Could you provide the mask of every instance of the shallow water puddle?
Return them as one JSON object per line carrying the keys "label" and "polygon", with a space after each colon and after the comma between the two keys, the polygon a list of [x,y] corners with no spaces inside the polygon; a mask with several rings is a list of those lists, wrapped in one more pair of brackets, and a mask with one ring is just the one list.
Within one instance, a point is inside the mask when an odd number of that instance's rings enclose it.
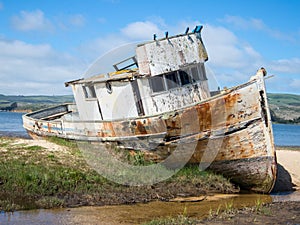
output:
{"label": "shallow water puddle", "polygon": [[233,208],[241,208],[247,206],[253,206],[264,203],[272,202],[272,197],[269,195],[247,194],[228,195],[223,195],[203,196],[192,198],[175,199],[171,202],[165,202],[157,201],[144,204],[124,205],[93,207],[84,207],[64,209],[39,210],[21,211],[10,213],[0,213],[0,224],[46,224],[128,224],[139,224],[156,218],[181,215],[183,214],[192,217],[202,218],[203,217],[208,216],[210,211],[225,210],[229,210]]}

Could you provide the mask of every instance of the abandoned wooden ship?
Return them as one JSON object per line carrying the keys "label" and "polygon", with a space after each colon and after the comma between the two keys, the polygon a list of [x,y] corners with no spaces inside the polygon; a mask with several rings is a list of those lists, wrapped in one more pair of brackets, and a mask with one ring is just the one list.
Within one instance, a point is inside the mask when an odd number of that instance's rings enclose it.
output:
{"label": "abandoned wooden ship", "polygon": [[65,104],[30,113],[23,116],[23,127],[33,136],[55,136],[68,139],[97,142],[116,143],[123,148],[143,151],[150,160],[158,162],[165,159],[179,147],[180,154],[172,160],[184,160],[187,149],[192,149],[192,153],[188,157],[189,163],[203,163],[207,162],[210,169],[216,172],[221,173],[243,188],[259,192],[268,193],[272,190],[276,177],[277,165],[269,109],[267,101],[264,79],[266,72],[263,68],[258,70],[255,76],[251,77],[249,81],[238,86],[222,90],[212,91],[209,86],[204,64],[209,59],[201,37],[202,26],[197,26],[193,31],[170,37],[166,37],[137,45],[134,56],[114,65],[115,72],[97,75],[88,78],[71,81],[64,84],[72,87],[75,103],[71,104]]}

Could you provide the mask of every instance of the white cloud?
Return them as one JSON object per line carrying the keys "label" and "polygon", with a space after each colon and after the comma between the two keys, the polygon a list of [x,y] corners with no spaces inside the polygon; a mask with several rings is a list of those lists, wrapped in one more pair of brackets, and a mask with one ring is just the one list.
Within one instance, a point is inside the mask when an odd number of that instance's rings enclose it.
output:
{"label": "white cloud", "polygon": [[6,94],[57,94],[70,93],[70,90],[64,89],[64,82],[78,78],[79,72],[83,70],[82,62],[67,54],[54,51],[49,45],[34,45],[16,40],[14,41],[0,40],[0,47],[3,51],[0,51],[0,61],[1,65],[0,70],[0,81],[1,79],[0,87],[1,93]]}
{"label": "white cloud", "polygon": [[[161,20],[157,21],[138,21],[129,24],[115,33],[108,34],[86,42],[79,47],[80,59],[66,54],[55,51],[49,44],[32,45],[18,40],[10,41],[0,39],[0,80],[9,82],[9,86],[4,82],[0,82],[0,90],[6,93],[17,94],[62,94],[70,90],[63,87],[64,82],[82,77],[85,68],[90,75],[102,72],[102,68],[113,70],[112,65],[125,58],[134,55],[133,50],[126,56],[127,46],[134,47],[137,43],[152,39],[154,33],[158,34],[158,37],[162,37],[167,27],[170,35],[181,33],[189,26],[191,31],[195,26],[201,24],[197,21],[180,21],[176,24],[172,26],[168,25]],[[205,24],[202,33],[203,39],[209,55],[209,60],[207,64],[207,68],[216,78],[221,87],[225,86],[229,87],[246,81],[255,73],[257,69],[263,66],[269,71],[269,74],[279,74],[276,79],[270,79],[269,86],[273,92],[277,90],[284,93],[284,90],[294,90],[299,89],[299,79],[289,80],[284,87],[276,81],[283,82],[281,73],[288,74],[300,74],[300,58],[286,59],[280,59],[272,61],[267,60],[248,43],[238,38],[233,31],[220,26],[214,26],[210,24]],[[252,27],[257,27],[258,30],[261,25],[260,22],[252,21]],[[121,46],[121,54],[116,54],[116,49]],[[79,18],[76,24],[80,26],[81,17],[77,17]],[[91,64],[91,66],[87,68],[86,64]],[[87,62],[84,66],[83,59]],[[102,59],[94,61],[99,57]]]}
{"label": "white cloud", "polygon": [[1,57],[18,57],[16,58],[25,57],[35,57],[37,58],[42,57],[47,54],[51,53],[51,48],[50,46],[46,44],[40,45],[31,45],[24,42],[18,40],[10,41],[1,40],[0,42],[0,46],[1,52],[0,51]]}
{"label": "white cloud", "polygon": [[142,40],[140,39],[149,40],[150,36],[152,39],[153,35],[154,34],[158,34],[160,35],[162,33],[158,26],[152,22],[148,21],[136,22],[129,24],[121,30],[121,34],[130,39],[137,40]]}
{"label": "white cloud", "polygon": [[[146,21],[136,21],[138,22],[131,23],[124,27],[125,28],[120,29],[119,33],[114,33],[103,35],[100,37],[89,41],[85,43],[80,46],[80,50],[88,59],[88,61],[94,60],[100,56],[107,54],[110,52],[115,50],[120,47],[124,45],[130,45],[133,43],[137,44],[142,42],[151,40],[153,38],[153,34],[162,35],[163,31],[160,29],[158,25],[152,22]],[[129,53],[132,54],[135,52],[130,51],[133,53]]]}
{"label": "white cloud", "polygon": [[227,29],[223,27],[218,27],[206,24],[203,30],[202,34],[208,53],[211,66],[215,68],[223,68],[233,70],[239,70],[247,72],[251,71],[255,68],[259,67],[263,57],[248,44],[238,39],[238,38],[234,33]]}
{"label": "white cloud", "polygon": [[272,70],[276,71],[277,73],[294,74],[299,74],[300,76],[300,58],[293,58],[289,59],[281,59],[273,61],[270,62],[270,66]]}
{"label": "white cloud", "polygon": [[132,42],[129,39],[117,34],[110,34],[106,36],[102,36],[98,38],[94,39],[82,44],[79,49],[82,54],[86,57],[88,61],[93,60],[99,57],[113,49],[122,45]]}
{"label": "white cloud", "polygon": [[174,35],[180,33],[184,33],[185,30],[190,24],[191,30],[200,23],[196,22],[181,21],[175,26],[167,26],[161,17],[156,17],[151,19],[153,21],[139,21],[131,23],[121,29],[119,33],[113,33],[106,35],[100,37],[83,44],[80,48],[80,51],[89,58],[94,59],[114,49],[127,44],[129,45],[133,43],[137,44],[146,41],[152,40],[153,34],[157,34],[157,37],[160,38],[164,37],[164,32],[169,30],[169,35]]}
{"label": "white cloud", "polygon": [[2,2],[0,2],[0,9],[1,11],[4,7]]}
{"label": "white cloud", "polygon": [[46,18],[45,17],[43,11],[39,10],[34,10],[36,11],[21,11],[19,15],[16,15],[11,18],[11,23],[13,27],[17,30],[22,31],[50,31],[54,28],[50,21]]}
{"label": "white cloud", "polygon": [[221,87],[224,86],[230,86],[239,84],[248,80],[250,76],[255,74],[256,70],[261,67],[265,67],[270,75],[275,74],[275,78],[268,80],[267,85],[267,90],[273,92],[278,92],[299,93],[299,79],[293,79],[290,77],[300,75],[300,58],[281,59],[275,60],[269,60],[265,58],[250,45],[241,40],[231,31],[223,27],[217,27],[206,24],[203,30],[203,38],[207,48],[209,57],[209,61],[206,66],[214,73]]}

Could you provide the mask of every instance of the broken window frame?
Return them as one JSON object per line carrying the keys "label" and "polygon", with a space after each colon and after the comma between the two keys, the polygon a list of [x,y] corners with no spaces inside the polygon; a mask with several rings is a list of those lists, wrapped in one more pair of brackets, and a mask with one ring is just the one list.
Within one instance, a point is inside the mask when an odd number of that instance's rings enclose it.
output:
{"label": "broken window frame", "polygon": [[190,75],[193,80],[192,79],[192,83],[193,83],[201,81],[201,75],[200,75],[198,66],[194,66],[196,67],[191,67],[190,70]]}
{"label": "broken window frame", "polygon": [[[161,93],[170,90],[186,86],[191,85],[195,83],[207,80],[205,69],[203,63],[201,63],[196,65],[188,67],[175,71],[168,73],[155,76],[149,78],[149,84],[153,95],[154,94]],[[152,88],[156,86],[155,85],[153,81],[154,81],[155,77],[160,77],[162,82],[160,83],[164,85],[164,88],[158,89]],[[174,76],[174,79],[170,79],[172,75]],[[173,85],[176,83],[178,85]]]}
{"label": "broken window frame", "polygon": [[201,63],[197,66],[198,68],[198,72],[200,73],[198,73],[200,76],[200,81],[206,81],[207,80],[206,71],[203,63]]}
{"label": "broken window frame", "polygon": [[188,73],[190,72],[189,69],[182,69],[178,71],[177,71],[181,85],[182,86],[184,86],[192,84],[191,77],[192,76]]}
{"label": "broken window frame", "polygon": [[86,99],[95,99],[97,98],[95,89],[94,85],[89,85],[91,84],[82,86],[85,98]]}
{"label": "broken window frame", "polygon": [[[158,76],[154,76],[149,78],[149,83],[153,94],[154,93],[158,93],[163,92],[167,90],[166,85],[165,79],[164,75],[156,75]],[[159,86],[157,85],[158,83],[159,85]]]}
{"label": "broken window frame", "polygon": [[[167,90],[173,89],[177,88],[181,86],[181,84],[178,77],[177,71],[173,72],[172,72],[164,75],[166,83]],[[172,79],[169,78],[174,78]]]}

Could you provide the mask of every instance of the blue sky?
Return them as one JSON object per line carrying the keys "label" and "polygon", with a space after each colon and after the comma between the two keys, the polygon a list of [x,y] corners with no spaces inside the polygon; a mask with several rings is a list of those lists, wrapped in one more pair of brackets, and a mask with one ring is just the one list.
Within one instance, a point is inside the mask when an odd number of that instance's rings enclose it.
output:
{"label": "blue sky", "polygon": [[61,1],[53,0],[28,1],[6,0],[0,0],[0,94],[32,95],[37,94],[54,95],[71,94],[70,88],[64,88],[64,82],[83,77],[86,71],[95,60],[110,50],[122,45],[139,41],[151,40],[155,32],[160,37],[168,30],[170,35],[184,32],[187,25],[191,28],[199,24],[203,25],[202,35],[209,55],[208,70],[213,72],[220,86],[225,86],[229,87],[246,81],[262,66],[266,68],[269,75],[276,75],[266,81],[268,92],[279,93],[293,93],[300,94],[300,18],[298,14],[300,10],[300,1],[295,0],[285,1],[265,1],[261,0],[243,1],[190,0],[182,1],[153,0],[149,1],[99,0],[65,0]]}

